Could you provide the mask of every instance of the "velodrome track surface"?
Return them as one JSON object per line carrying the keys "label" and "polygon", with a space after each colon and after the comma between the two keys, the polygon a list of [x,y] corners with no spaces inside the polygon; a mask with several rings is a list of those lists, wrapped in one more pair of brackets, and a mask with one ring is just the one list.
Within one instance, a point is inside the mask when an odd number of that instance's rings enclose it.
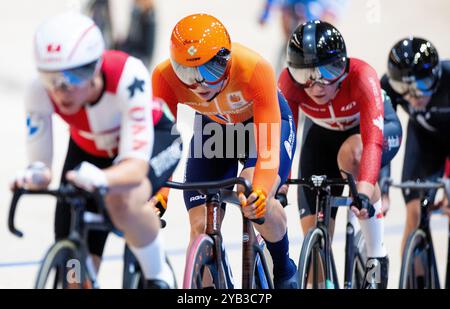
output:
{"label": "velodrome track surface", "polygon": [[[0,37],[4,39],[0,53],[0,105],[3,110],[0,114],[2,151],[0,169],[0,288],[32,288],[39,261],[53,241],[53,222],[54,202],[51,198],[33,197],[24,199],[17,215],[17,224],[25,233],[23,240],[12,236],[7,229],[6,222],[11,194],[8,190],[8,183],[17,170],[25,166],[25,122],[23,101],[26,85],[34,76],[32,45],[34,29],[45,17],[79,5],[78,1],[61,0],[19,1],[0,1]],[[348,9],[338,24],[347,42],[349,55],[364,59],[375,67],[380,75],[384,72],[389,48],[399,39],[410,34],[420,35],[430,39],[437,47],[442,57],[447,59],[450,54],[448,35],[450,2],[445,0],[413,1],[399,0],[394,1],[380,0],[349,0]],[[158,8],[158,25],[155,64],[167,57],[171,29],[180,18],[191,13],[208,12],[222,20],[229,29],[232,39],[248,45],[275,64],[282,36],[277,15],[264,29],[255,22],[263,1],[256,0],[211,0],[207,1],[189,0],[156,0]],[[172,192],[166,217],[169,226],[163,231],[168,252],[180,284],[183,275],[184,259],[189,234],[188,219],[181,193]],[[400,193],[393,190],[391,211],[386,219],[386,245],[390,254],[391,262],[389,287],[397,288],[400,264],[400,243],[403,230],[405,210]],[[105,251],[105,259],[100,272],[100,286],[107,288],[119,288],[121,283],[123,240],[115,236],[110,236]],[[233,268],[236,282],[240,280],[240,258],[241,221],[239,211],[234,207],[229,207],[223,226],[224,239]],[[434,216],[432,220],[433,234],[441,278],[445,269],[445,254],[447,247],[448,219],[440,216]],[[292,189],[289,194],[292,205],[287,208],[289,232],[291,244],[291,255],[297,262],[302,238],[300,230],[296,202],[296,190]],[[55,117],[54,178],[56,187],[67,146],[67,127]],[[339,211],[334,247],[337,266],[342,276],[344,244],[345,211]],[[190,139],[192,112],[186,108],[181,108],[178,115],[184,140]],[[393,178],[399,181],[404,148],[393,161]],[[175,180],[182,181],[183,163],[176,172]],[[294,169],[298,167],[298,150]],[[405,124],[405,116],[401,113],[402,120]]]}

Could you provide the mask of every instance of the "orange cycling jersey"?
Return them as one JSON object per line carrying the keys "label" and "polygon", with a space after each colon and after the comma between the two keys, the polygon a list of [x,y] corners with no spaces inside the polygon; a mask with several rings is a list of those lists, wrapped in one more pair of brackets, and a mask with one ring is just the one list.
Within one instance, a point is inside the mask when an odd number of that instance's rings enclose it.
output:
{"label": "orange cycling jersey", "polygon": [[[185,104],[191,107],[199,113],[207,116],[214,121],[223,124],[231,124],[242,123],[253,118],[255,126],[255,133],[258,159],[257,160],[253,183],[254,189],[263,189],[266,193],[270,193],[276,179],[279,166],[280,138],[281,126],[281,117],[277,94],[275,74],[270,64],[255,52],[237,43],[233,43],[230,74],[228,83],[222,91],[210,102],[202,100],[180,81],[173,70],[169,59],[158,65],[153,72],[152,81],[154,96],[163,99],[175,116],[177,103]],[[261,132],[267,128],[267,132]]]}

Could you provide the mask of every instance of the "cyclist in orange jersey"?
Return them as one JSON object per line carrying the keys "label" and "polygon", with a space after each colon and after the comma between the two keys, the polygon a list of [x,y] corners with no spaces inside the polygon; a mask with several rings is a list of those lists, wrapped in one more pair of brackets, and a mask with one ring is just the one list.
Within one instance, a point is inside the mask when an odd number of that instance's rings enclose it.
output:
{"label": "cyclist in orange jersey", "polygon": [[[274,262],[274,282],[276,288],[297,288],[296,269],[295,263],[289,258],[289,246],[286,223],[286,213],[275,196],[278,189],[287,179],[295,149],[295,129],[292,114],[284,97],[277,91],[275,75],[271,65],[255,52],[237,43],[231,43],[229,35],[222,23],[214,17],[206,14],[195,14],[184,18],[178,22],[171,35],[170,58],[159,64],[153,72],[152,81],[154,95],[164,100],[175,115],[178,103],[186,104],[196,111],[194,131],[190,147],[190,155],[187,161],[185,176],[187,182],[208,181],[220,180],[237,176],[239,161],[244,165],[240,175],[252,182],[254,190],[249,197],[240,196],[244,214],[249,219],[265,217],[265,224],[255,226],[265,240]],[[191,229],[191,241],[205,230],[205,197],[196,192],[185,192],[184,197],[189,214]]]}

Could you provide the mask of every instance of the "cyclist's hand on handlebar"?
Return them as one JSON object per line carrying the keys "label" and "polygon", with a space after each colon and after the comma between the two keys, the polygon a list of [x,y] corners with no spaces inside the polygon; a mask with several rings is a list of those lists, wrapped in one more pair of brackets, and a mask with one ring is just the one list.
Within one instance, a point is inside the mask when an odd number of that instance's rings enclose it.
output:
{"label": "cyclist's hand on handlebar", "polygon": [[450,211],[448,199],[445,195],[445,197],[434,205],[437,206],[434,208],[439,209],[441,209],[444,216],[449,216],[450,219]]}
{"label": "cyclist's hand on handlebar", "polygon": [[289,189],[289,185],[287,184],[283,184],[279,189],[277,192],[279,194],[283,194],[287,196]]}
{"label": "cyclist's hand on handlebar", "polygon": [[[371,218],[374,214],[373,207],[370,203],[370,200],[368,196],[364,194],[360,193],[358,193],[351,205],[351,209],[360,220],[365,220]],[[362,205],[360,209],[358,205]]]}
{"label": "cyclist's hand on handlebar", "polygon": [[10,189],[13,191],[19,188],[22,188],[30,190],[38,190],[47,188],[51,181],[51,172],[49,168],[43,163],[38,161],[31,164],[24,170],[19,171],[16,175],[14,179],[10,184]]}
{"label": "cyclist's hand on handlebar", "polygon": [[167,201],[163,195],[159,193],[155,195],[147,202],[147,206],[151,207],[157,216],[162,217],[167,208]]}
{"label": "cyclist's hand on handlebar", "polygon": [[66,179],[78,187],[87,191],[92,192],[97,188],[107,188],[108,184],[107,179],[105,173],[101,169],[90,163],[86,162],[82,162],[75,170],[68,171],[66,175]]}
{"label": "cyclist's hand on handlebar", "polygon": [[247,199],[243,193],[239,193],[239,198],[242,206],[244,215],[249,219],[256,219],[264,217],[265,213],[266,213],[267,195],[263,190],[258,189],[252,192]]}
{"label": "cyclist's hand on handlebar", "polygon": [[390,199],[388,194],[382,194],[382,211],[384,216],[386,215],[390,208]]}
{"label": "cyclist's hand on handlebar", "polygon": [[281,204],[284,207],[286,207],[288,203],[287,196],[289,188],[289,184],[285,184],[281,186],[277,192],[277,193],[275,197]]}

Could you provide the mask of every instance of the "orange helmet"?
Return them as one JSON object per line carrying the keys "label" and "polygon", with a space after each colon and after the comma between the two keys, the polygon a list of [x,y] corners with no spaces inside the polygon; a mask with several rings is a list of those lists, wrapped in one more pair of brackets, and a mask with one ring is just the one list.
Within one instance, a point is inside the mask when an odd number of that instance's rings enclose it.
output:
{"label": "orange helmet", "polygon": [[231,51],[231,43],[229,35],[223,24],[216,18],[207,14],[193,14],[182,19],[177,23],[172,32],[170,50],[172,60],[182,65],[192,67],[202,65],[211,59],[223,48]]}

